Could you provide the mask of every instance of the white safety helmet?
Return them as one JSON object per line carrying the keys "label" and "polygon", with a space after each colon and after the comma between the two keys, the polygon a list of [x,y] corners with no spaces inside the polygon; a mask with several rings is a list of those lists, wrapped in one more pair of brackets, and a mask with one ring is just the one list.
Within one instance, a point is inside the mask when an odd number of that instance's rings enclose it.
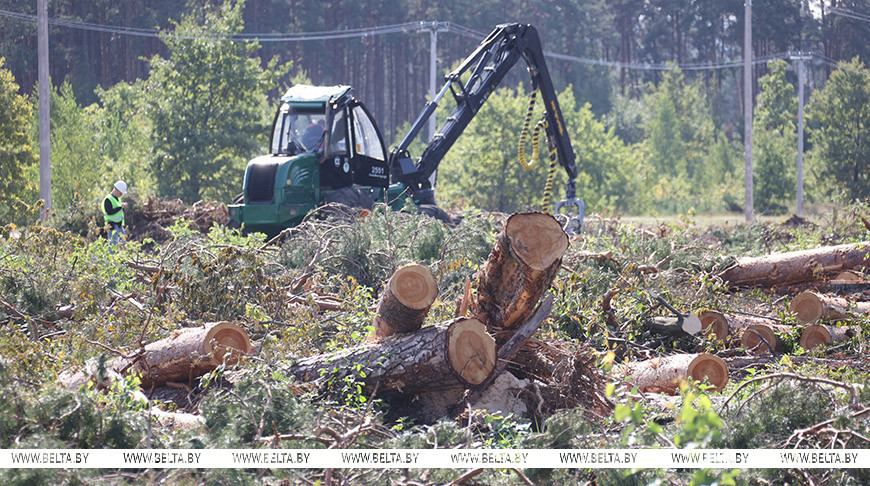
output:
{"label": "white safety helmet", "polygon": [[121,192],[122,195],[126,194],[128,187],[127,189],[127,184],[123,181],[119,180],[114,184],[114,188]]}

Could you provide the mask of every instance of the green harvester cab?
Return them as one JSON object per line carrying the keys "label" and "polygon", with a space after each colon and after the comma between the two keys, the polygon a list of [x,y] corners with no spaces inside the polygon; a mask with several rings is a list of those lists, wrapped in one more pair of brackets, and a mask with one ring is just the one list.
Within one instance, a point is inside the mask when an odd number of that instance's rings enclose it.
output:
{"label": "green harvester cab", "polygon": [[300,224],[307,214],[323,204],[333,202],[355,207],[370,207],[376,201],[385,201],[396,210],[405,204],[405,186],[400,183],[391,185],[385,145],[379,129],[362,102],[354,98],[351,86],[322,86],[295,85],[287,91],[274,118],[270,143],[270,153],[251,160],[246,168],[242,192],[228,208],[230,218],[248,231],[277,235],[281,230]]}

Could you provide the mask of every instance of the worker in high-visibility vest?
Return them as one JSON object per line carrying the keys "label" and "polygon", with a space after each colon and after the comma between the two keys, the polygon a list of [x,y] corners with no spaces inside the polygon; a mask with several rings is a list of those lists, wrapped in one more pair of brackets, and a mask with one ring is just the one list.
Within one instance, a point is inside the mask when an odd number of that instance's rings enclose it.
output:
{"label": "worker in high-visibility vest", "polygon": [[104,217],[104,221],[107,227],[107,236],[110,248],[110,252],[114,253],[114,246],[120,238],[125,237],[124,222],[124,210],[127,206],[126,202],[121,203],[120,199],[127,191],[127,184],[120,180],[115,183],[112,191],[103,199],[102,209]]}

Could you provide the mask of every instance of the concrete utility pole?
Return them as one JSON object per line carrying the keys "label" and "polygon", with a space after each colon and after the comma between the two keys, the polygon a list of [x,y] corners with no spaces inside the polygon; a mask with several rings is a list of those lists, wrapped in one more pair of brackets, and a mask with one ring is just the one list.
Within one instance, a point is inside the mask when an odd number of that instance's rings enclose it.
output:
{"label": "concrete utility pole", "polygon": [[[429,73],[430,95],[430,100],[435,100],[439,93],[437,70],[437,47],[438,31],[442,29],[443,24],[434,20],[430,25],[430,68]],[[434,110],[428,120],[428,141],[434,138],[437,127],[436,116]],[[437,170],[432,173],[428,180],[434,189],[437,178]]]}
{"label": "concrete utility pole", "polygon": [[790,59],[798,61],[798,120],[798,137],[797,182],[797,207],[796,212],[798,216],[803,216],[804,182],[804,169],[803,165],[804,161],[804,87],[806,83],[806,74],[804,61],[812,59],[805,53],[800,53]]}
{"label": "concrete utility pole", "polygon": [[753,114],[752,97],[752,56],[752,39],[751,32],[752,0],[745,0],[744,45],[743,51],[744,65],[744,141],[745,163],[745,213],[746,223],[754,222],[753,179],[752,138],[752,118]]}
{"label": "concrete utility pole", "polygon": [[[430,32],[430,70],[429,74],[430,94],[430,100],[434,100],[438,93],[437,78],[437,47],[438,27],[437,22],[433,22]],[[428,139],[431,140],[434,136],[437,127],[435,114],[434,111],[428,121]]]}
{"label": "concrete utility pole", "polygon": [[50,121],[50,89],[48,53],[49,55],[47,12],[47,0],[37,0],[38,47],[39,121],[40,192],[40,197],[45,203],[44,211],[41,215],[41,219],[45,220],[48,216],[52,207],[51,186]]}

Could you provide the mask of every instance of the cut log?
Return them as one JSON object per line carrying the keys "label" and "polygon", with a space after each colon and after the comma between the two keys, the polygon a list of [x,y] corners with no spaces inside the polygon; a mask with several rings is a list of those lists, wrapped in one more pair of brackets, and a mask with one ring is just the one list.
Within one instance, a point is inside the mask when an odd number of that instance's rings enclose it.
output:
{"label": "cut log", "polygon": [[717,356],[705,353],[699,354],[684,354],[661,357],[643,361],[630,363],[619,368],[618,372],[624,376],[630,385],[637,386],[641,392],[674,394],[679,389],[681,382],[691,379],[701,381],[707,380],[717,391],[721,391],[728,382],[728,368],[725,362]]}
{"label": "cut log", "polygon": [[377,315],[374,319],[375,335],[381,338],[398,333],[404,333],[416,330],[422,326],[423,322],[438,294],[438,287],[430,270],[422,265],[410,264],[399,268],[392,276],[385,286],[380,298],[377,308]]}
{"label": "cut log", "polygon": [[719,275],[729,286],[753,286],[772,287],[816,280],[819,274],[824,274],[862,268],[870,266],[870,242],[859,243],[777,254],[760,257],[741,258],[736,265],[729,268]]}
{"label": "cut log", "polygon": [[858,272],[851,270],[840,272],[830,281],[839,283],[852,282],[861,282],[865,280],[860,272]]}
{"label": "cut log", "polygon": [[814,323],[820,320],[854,319],[858,314],[870,314],[870,302],[855,302],[854,308],[850,302],[844,298],[826,295],[808,291],[805,291],[795,296],[788,309],[797,314],[797,319],[803,323]]}
{"label": "cut log", "polygon": [[139,359],[119,357],[107,362],[104,371],[100,371],[96,360],[90,360],[81,372],[65,371],[59,375],[59,381],[69,388],[76,388],[94,380],[96,389],[107,388],[114,381],[120,377],[119,372],[139,374],[142,388],[149,388],[153,385],[173,381],[188,381],[212,371],[225,362],[229,366],[235,365],[243,355],[251,354],[252,348],[247,332],[238,325],[227,322],[219,322],[196,328],[189,328],[174,332],[172,337],[153,342],[144,347],[144,353]]}
{"label": "cut log", "polygon": [[802,332],[800,340],[800,346],[806,350],[810,350],[820,346],[844,342],[858,334],[854,329],[817,324],[805,327]]}
{"label": "cut log", "polygon": [[741,345],[752,354],[762,354],[772,352],[782,352],[784,349],[784,343],[777,335],[777,333],[786,333],[792,330],[791,326],[772,324],[759,324],[757,323],[746,326],[740,336]]}
{"label": "cut log", "polygon": [[116,370],[128,369],[128,373],[139,373],[143,388],[149,387],[153,384],[171,381],[188,381],[212,371],[225,362],[229,366],[235,365],[243,355],[251,354],[252,348],[248,334],[242,327],[229,322],[210,323],[203,327],[189,328],[178,331],[171,337],[154,342],[145,346],[143,356],[130,366],[130,360],[119,358],[113,360],[111,367]]}
{"label": "cut log", "polygon": [[374,390],[376,385],[379,394],[411,393],[416,391],[466,387],[482,384],[494,369],[496,353],[495,342],[487,332],[485,326],[475,319],[461,318],[424,328],[412,333],[396,334],[375,343],[368,343],[329,354],[316,355],[299,360],[290,371],[301,381],[323,383],[352,376],[363,383],[367,392]]}
{"label": "cut log", "polygon": [[774,326],[778,324],[778,320],[762,317],[737,314],[723,313],[719,311],[711,310],[707,310],[698,314],[702,324],[702,332],[709,333],[717,339],[727,342],[738,338],[746,328],[754,325],[767,326]]}
{"label": "cut log", "polygon": [[[510,329],[527,320],[531,315],[540,298],[549,287],[560,267],[562,258],[568,247],[569,241],[567,235],[552,215],[536,213],[517,213],[509,217],[487,261],[479,273],[477,319],[486,325],[488,330],[494,334],[505,329]],[[511,332],[497,335],[499,343],[509,339]]]}

